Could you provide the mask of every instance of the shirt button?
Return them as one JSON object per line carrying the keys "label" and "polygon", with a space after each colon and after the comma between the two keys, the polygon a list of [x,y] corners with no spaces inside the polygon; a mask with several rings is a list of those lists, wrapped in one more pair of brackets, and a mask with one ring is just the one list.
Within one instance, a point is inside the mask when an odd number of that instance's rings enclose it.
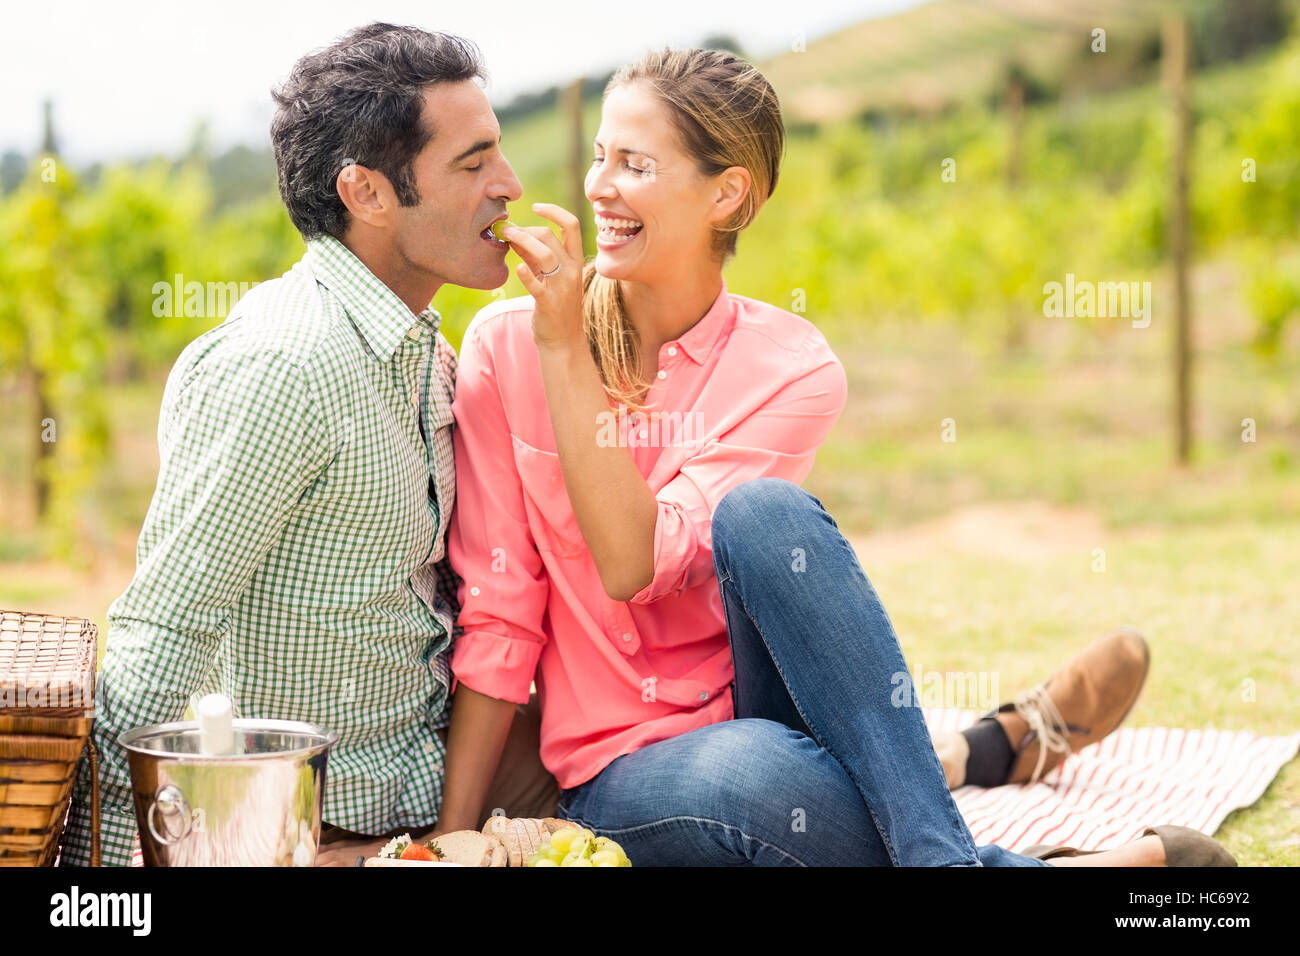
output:
{"label": "shirt button", "polygon": [[480,588],[476,586],[470,588],[470,594],[473,596],[478,596],[480,593]]}
{"label": "shirt button", "polygon": [[702,701],[706,701],[708,697],[708,692],[701,692],[699,695],[699,699]]}
{"label": "shirt button", "polygon": [[668,354],[671,356],[675,356],[677,353],[677,348],[674,346],[670,346],[668,349]]}
{"label": "shirt button", "polygon": [[630,633],[622,633],[622,640],[626,642],[630,642],[632,638]]}
{"label": "shirt button", "polygon": [[424,331],[422,326],[417,325],[411,328],[407,334],[410,339],[418,341],[423,337]]}
{"label": "shirt button", "polygon": [[661,380],[666,379],[667,375],[666,370],[660,369],[657,374],[657,377]]}

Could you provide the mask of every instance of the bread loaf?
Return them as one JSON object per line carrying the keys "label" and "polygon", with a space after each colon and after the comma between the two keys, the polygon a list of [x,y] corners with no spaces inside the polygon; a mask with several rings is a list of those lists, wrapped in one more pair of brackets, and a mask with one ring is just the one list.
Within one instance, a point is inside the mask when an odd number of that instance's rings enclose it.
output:
{"label": "bread loaf", "polygon": [[522,867],[527,857],[534,853],[548,838],[550,834],[565,827],[574,826],[571,822],[555,818],[507,818],[503,816],[493,816],[484,824],[483,832],[499,839],[506,849],[509,867]]}
{"label": "bread loaf", "polygon": [[505,846],[499,838],[493,835],[471,830],[461,830],[439,835],[435,839],[444,860],[468,866],[486,867],[507,865],[508,854]]}

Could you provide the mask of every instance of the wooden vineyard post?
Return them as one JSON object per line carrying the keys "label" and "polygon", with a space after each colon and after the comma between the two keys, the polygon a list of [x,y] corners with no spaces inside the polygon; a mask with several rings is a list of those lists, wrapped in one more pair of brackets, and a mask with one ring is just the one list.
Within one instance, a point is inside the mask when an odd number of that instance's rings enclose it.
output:
{"label": "wooden vineyard post", "polygon": [[1169,223],[1169,246],[1173,271],[1174,309],[1174,368],[1175,386],[1174,405],[1177,461],[1181,465],[1189,464],[1192,452],[1191,409],[1192,402],[1191,319],[1188,272],[1189,248],[1189,158],[1191,127],[1188,74],[1188,30],[1186,16],[1181,10],[1173,10],[1165,17],[1163,34],[1163,58],[1173,120],[1172,190]]}

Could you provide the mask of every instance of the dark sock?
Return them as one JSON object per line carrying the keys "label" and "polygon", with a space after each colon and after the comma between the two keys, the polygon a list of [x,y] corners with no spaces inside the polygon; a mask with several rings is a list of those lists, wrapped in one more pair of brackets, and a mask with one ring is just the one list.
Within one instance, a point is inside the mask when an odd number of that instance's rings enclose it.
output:
{"label": "dark sock", "polygon": [[961,732],[967,740],[970,749],[964,784],[987,787],[998,786],[1006,783],[1015,755],[1008,737],[1001,724],[995,719],[981,720]]}

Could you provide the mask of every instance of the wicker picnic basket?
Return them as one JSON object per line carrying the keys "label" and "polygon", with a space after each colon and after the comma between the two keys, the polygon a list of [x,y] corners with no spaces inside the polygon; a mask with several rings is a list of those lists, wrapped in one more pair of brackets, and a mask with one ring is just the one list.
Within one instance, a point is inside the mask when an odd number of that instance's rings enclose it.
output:
{"label": "wicker picnic basket", "polygon": [[91,773],[92,865],[100,865],[98,767],[91,736],[93,717],[97,627],[84,619],[15,611],[0,611],[0,866],[50,866],[54,863],[81,756],[88,751]]}

